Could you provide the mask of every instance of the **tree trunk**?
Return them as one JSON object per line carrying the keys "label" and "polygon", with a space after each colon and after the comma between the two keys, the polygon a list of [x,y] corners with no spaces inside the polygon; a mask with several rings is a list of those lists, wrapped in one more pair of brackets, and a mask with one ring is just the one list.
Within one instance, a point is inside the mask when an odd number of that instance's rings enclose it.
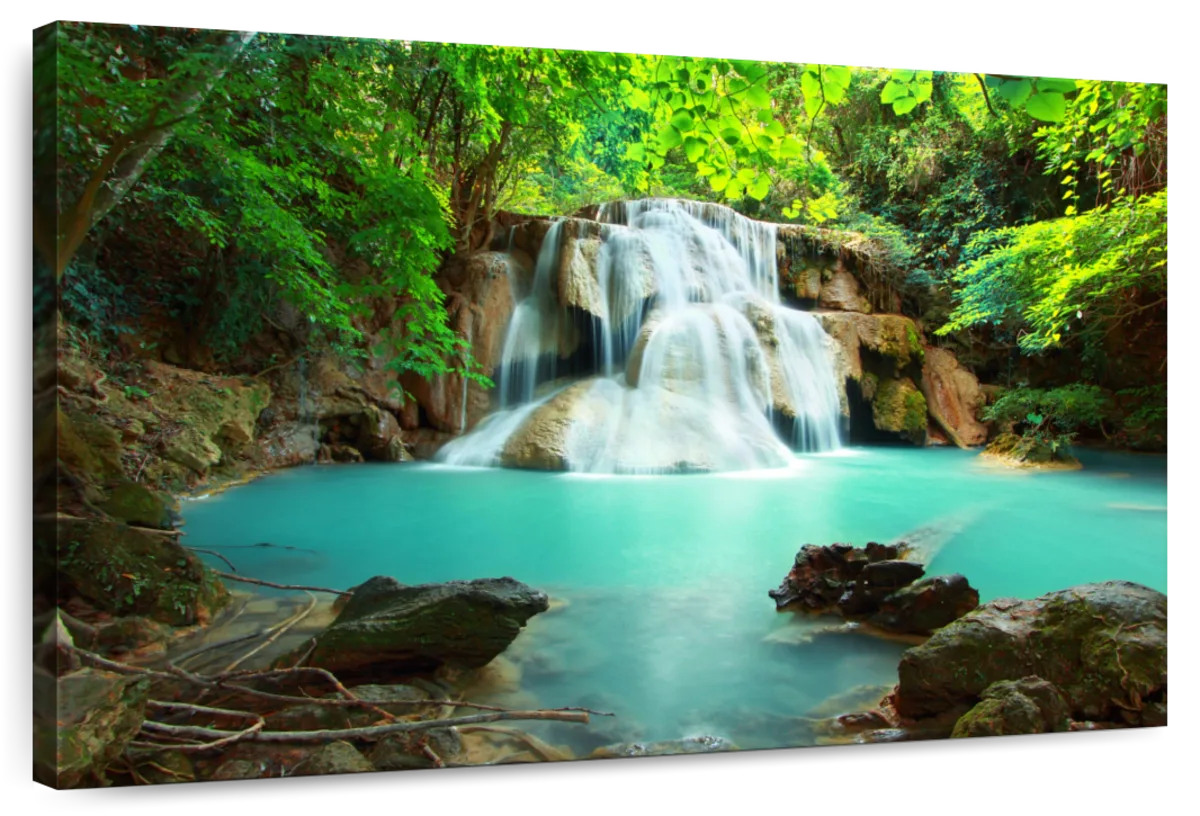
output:
{"label": "tree trunk", "polygon": [[118,139],[90,179],[79,199],[60,213],[57,242],[56,279],[60,280],[68,264],[82,244],[86,234],[118,204],[137,182],[150,164],[168,144],[179,124],[195,113],[207,96],[257,32],[231,32],[225,39],[209,72],[185,84],[152,111],[147,122],[139,129]]}

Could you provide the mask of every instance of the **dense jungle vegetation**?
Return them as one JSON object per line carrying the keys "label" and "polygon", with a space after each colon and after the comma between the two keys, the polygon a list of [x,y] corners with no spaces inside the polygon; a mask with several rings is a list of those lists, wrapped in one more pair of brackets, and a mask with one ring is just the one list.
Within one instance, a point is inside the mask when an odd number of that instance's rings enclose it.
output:
{"label": "dense jungle vegetation", "polygon": [[298,348],[330,345],[350,357],[365,354],[364,327],[385,328],[385,352],[395,373],[480,372],[467,343],[448,327],[445,297],[432,276],[448,255],[487,247],[499,211],[567,215],[588,204],[634,196],[678,196],[723,202],[753,218],[820,226],[867,245],[878,287],[899,296],[903,309],[982,378],[1007,389],[989,408],[990,418],[1057,443],[1079,432],[1129,447],[1166,447],[1167,101],[1165,85],[425,43],[62,23],[35,46],[35,60],[55,62],[38,94],[56,96],[59,119],[34,150],[54,152],[56,199],[37,201],[35,249],[48,274],[39,309],[59,309],[77,342],[118,363],[152,352],[186,367],[252,374],[278,361],[259,359],[246,343],[269,322],[292,333]]}

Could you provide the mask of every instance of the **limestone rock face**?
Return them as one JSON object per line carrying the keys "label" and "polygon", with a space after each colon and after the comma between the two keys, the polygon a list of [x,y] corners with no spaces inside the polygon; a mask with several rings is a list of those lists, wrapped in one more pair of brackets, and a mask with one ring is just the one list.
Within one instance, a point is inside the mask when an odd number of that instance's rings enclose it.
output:
{"label": "limestone rock face", "polygon": [[[531,273],[531,263],[525,253],[480,252],[465,258],[453,258],[439,275],[439,283],[447,294],[447,310],[452,328],[471,343],[473,355],[482,366],[484,375],[492,377],[501,358],[506,330],[514,308],[514,281],[519,287],[521,278]],[[463,378],[456,374],[438,375],[428,379],[407,372],[399,382],[414,398],[429,427],[442,432],[459,433],[473,428],[490,409],[490,393],[476,383],[468,381],[464,390]]]}
{"label": "limestone rock face", "polygon": [[830,279],[824,282],[821,286],[817,304],[822,308],[852,312],[870,313],[871,309],[870,305],[860,292],[860,286],[857,278],[844,268],[837,268]]}
{"label": "limestone rock face", "polygon": [[921,387],[932,415],[939,418],[957,436],[960,443],[965,446],[983,445],[987,438],[987,427],[978,420],[978,412],[986,401],[977,378],[969,371],[961,367],[951,351],[939,348],[926,346]]}
{"label": "limestone rock face", "polygon": [[375,460],[393,462],[405,461],[411,459],[404,446],[399,422],[393,414],[374,405],[369,405],[364,408],[360,421],[360,432],[358,448],[364,455]]}
{"label": "limestone rock face", "polygon": [[571,434],[577,423],[588,424],[601,421],[587,397],[594,381],[588,380],[571,386],[534,411],[522,427],[510,437],[501,454],[501,464],[506,467],[557,471],[569,469],[568,448]]}

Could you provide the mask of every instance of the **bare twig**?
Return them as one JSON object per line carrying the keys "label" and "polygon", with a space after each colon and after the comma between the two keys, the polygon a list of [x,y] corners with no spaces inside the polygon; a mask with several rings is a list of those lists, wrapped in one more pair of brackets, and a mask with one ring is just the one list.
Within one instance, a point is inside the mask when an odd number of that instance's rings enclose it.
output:
{"label": "bare twig", "polygon": [[237,572],[235,565],[227,558],[218,552],[212,550],[193,547],[189,547],[187,548],[194,552],[211,555],[217,557],[230,567],[234,572]]}
{"label": "bare twig", "polygon": [[322,592],[345,596],[351,595],[352,592],[321,587],[298,585],[289,585],[279,584],[232,574],[214,570],[215,574],[223,578],[240,582],[280,589],[301,591]]}

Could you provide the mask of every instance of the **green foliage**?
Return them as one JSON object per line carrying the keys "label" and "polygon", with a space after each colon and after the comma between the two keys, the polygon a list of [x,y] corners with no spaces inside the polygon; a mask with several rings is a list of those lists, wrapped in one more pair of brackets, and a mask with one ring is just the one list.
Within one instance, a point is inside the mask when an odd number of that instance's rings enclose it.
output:
{"label": "green foliage", "polygon": [[937,330],[942,335],[983,324],[1007,325],[1019,334],[1019,346],[1028,353],[1061,346],[1069,340],[1095,346],[1117,327],[1149,316],[1145,313],[1165,303],[1166,281],[1167,196],[1165,190],[1139,199],[1122,198],[1087,213],[979,235],[970,246],[976,256],[957,270],[953,278],[962,288],[955,294],[958,302],[949,322]]}
{"label": "green foliage", "polygon": [[1109,394],[1095,385],[1076,383],[1056,388],[1048,389],[1020,387],[1006,391],[992,404],[985,409],[982,418],[986,421],[996,422],[1007,431],[1019,432],[1021,436],[1047,447],[1052,452],[1063,450],[1072,442],[1080,428],[1099,428],[1115,407]]}
{"label": "green foliage", "polygon": [[1167,89],[1162,85],[1117,82],[1080,81],[1078,95],[1056,124],[1038,130],[1039,154],[1046,163],[1046,173],[1062,174],[1063,200],[1072,201],[1065,212],[1070,215],[1078,213],[1084,193],[1093,189],[1097,203],[1128,195],[1137,196],[1163,188],[1166,184],[1166,137]]}

